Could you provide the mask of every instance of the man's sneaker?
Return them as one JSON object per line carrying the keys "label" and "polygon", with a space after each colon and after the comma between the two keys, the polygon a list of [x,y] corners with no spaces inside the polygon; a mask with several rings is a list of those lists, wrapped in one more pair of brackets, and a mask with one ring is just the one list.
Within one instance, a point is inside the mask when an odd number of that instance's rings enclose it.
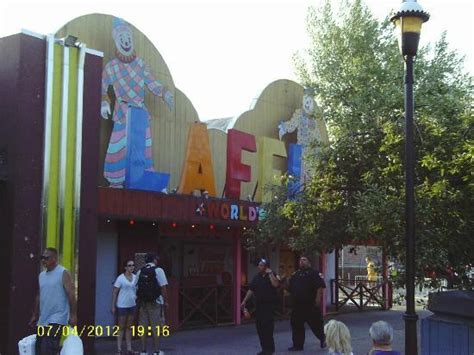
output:
{"label": "man's sneaker", "polygon": [[303,348],[301,347],[297,347],[293,346],[289,348],[288,347],[288,351],[303,351]]}

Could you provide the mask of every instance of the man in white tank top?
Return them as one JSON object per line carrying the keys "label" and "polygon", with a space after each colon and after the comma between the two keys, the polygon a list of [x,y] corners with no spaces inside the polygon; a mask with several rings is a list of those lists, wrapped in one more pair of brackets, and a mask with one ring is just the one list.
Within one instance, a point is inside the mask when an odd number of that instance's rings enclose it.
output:
{"label": "man in white tank top", "polygon": [[62,333],[62,327],[69,324],[73,326],[77,324],[77,316],[75,294],[73,281],[69,271],[58,263],[58,251],[54,248],[46,248],[41,257],[42,263],[46,270],[40,273],[39,278],[39,291],[36,297],[35,307],[30,322],[31,326],[37,325],[39,328],[37,333],[36,350],[36,355],[55,355],[59,353],[60,347],[60,341]]}

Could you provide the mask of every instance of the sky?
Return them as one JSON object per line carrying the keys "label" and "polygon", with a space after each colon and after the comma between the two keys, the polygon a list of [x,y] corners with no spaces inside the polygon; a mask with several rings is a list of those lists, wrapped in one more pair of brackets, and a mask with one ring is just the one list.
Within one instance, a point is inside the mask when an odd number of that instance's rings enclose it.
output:
{"label": "sky", "polygon": [[[308,47],[309,40],[306,31],[306,14],[309,6],[318,6],[322,0],[243,0],[239,1],[225,0],[192,1],[176,0],[117,1],[99,0],[40,2],[17,0],[0,0],[0,38],[25,29],[42,34],[54,33],[65,24],[76,17],[90,13],[103,13],[121,17],[136,27],[152,41],[168,65],[176,87],[186,94],[196,109],[201,120],[236,116],[246,111],[267,85],[278,79],[288,79],[297,81],[292,58],[295,53]],[[452,48],[466,55],[466,70],[474,75],[474,0],[423,0],[419,3],[431,14],[431,18],[422,28],[421,45],[435,42],[443,31],[447,30],[447,38]],[[376,17],[382,19],[400,6],[401,0],[364,0]]]}

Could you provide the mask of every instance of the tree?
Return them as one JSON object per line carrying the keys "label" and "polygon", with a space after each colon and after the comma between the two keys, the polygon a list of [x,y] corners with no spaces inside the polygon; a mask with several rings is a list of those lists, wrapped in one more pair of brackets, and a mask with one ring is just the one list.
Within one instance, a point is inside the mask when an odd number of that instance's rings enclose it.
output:
{"label": "tree", "polygon": [[[390,254],[403,260],[405,255],[404,211],[404,165],[403,63],[389,19],[379,22],[359,0],[342,0],[336,16],[329,0],[320,8],[311,8],[308,15],[308,29],[311,39],[311,47],[306,53],[295,55],[296,68],[303,85],[314,88],[330,134],[330,144],[321,148],[319,154],[307,158],[313,176],[301,194],[294,200],[278,199],[262,207],[281,214],[272,217],[281,228],[273,226],[273,230],[288,228],[291,237],[287,243],[297,250],[330,250],[348,243],[374,241],[385,248]],[[463,58],[449,48],[444,34],[434,46],[420,49],[415,64],[415,143],[416,151],[415,186],[416,199],[417,273],[419,282],[423,282],[427,273],[450,277],[455,283],[467,286],[466,272],[474,254],[472,198],[474,185],[473,81],[471,76],[463,72]],[[261,243],[275,239],[265,220],[256,234]]]}

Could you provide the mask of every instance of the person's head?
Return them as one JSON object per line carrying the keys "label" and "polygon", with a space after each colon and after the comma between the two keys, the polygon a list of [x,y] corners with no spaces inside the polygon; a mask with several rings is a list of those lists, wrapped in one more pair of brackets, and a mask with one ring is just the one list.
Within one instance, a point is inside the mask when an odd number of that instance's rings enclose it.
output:
{"label": "person's head", "polygon": [[372,261],[371,257],[368,256],[367,255],[365,259],[366,263],[372,262]]}
{"label": "person's head", "polygon": [[349,354],[352,352],[351,343],[351,337],[350,332],[346,325],[340,321],[334,320],[330,320],[324,327],[324,331],[326,338],[326,342],[328,347],[331,352],[338,352],[344,354]]}
{"label": "person's head", "polygon": [[384,321],[377,321],[371,325],[369,330],[369,334],[372,340],[374,346],[390,346],[392,342],[393,338],[393,330],[392,326],[388,323]]}
{"label": "person's head", "polygon": [[302,104],[304,112],[310,115],[312,114],[314,110],[315,104],[313,97],[305,94],[303,98]]}
{"label": "person's head", "polygon": [[261,258],[258,263],[257,266],[258,269],[260,273],[265,273],[268,267],[269,268],[270,266],[269,261],[267,259],[263,258]]}
{"label": "person's head", "polygon": [[145,262],[148,263],[152,263],[157,264],[159,259],[157,255],[153,253],[147,253],[145,257]]}
{"label": "person's head", "polygon": [[131,274],[134,270],[135,265],[134,260],[130,260],[130,259],[123,262],[123,267],[125,272],[130,272]]}
{"label": "person's head", "polygon": [[40,258],[43,266],[47,269],[49,270],[53,268],[57,265],[58,252],[56,248],[49,247],[45,249]]}
{"label": "person's head", "polygon": [[112,33],[115,43],[118,52],[124,56],[130,56],[134,54],[134,46],[132,30],[128,23],[127,23],[122,19],[118,18],[114,18],[113,23],[113,28]]}
{"label": "person's head", "polygon": [[299,268],[304,269],[306,269],[311,267],[311,263],[308,257],[309,256],[303,255],[299,258]]}

